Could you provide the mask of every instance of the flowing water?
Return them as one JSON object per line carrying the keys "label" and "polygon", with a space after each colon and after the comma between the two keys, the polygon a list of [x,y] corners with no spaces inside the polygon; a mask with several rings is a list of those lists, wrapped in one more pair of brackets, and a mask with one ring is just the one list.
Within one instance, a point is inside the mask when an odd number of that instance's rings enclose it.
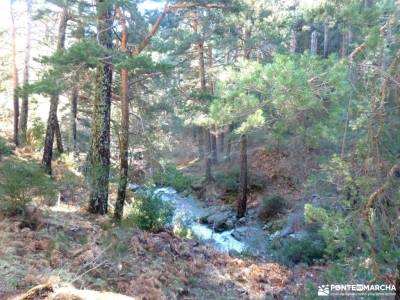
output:
{"label": "flowing water", "polygon": [[[188,196],[184,197],[171,187],[163,187],[155,189],[154,193],[158,195],[162,201],[166,201],[173,204],[175,208],[172,224],[173,228],[184,228],[190,232],[192,236],[204,242],[212,245],[221,252],[232,252],[242,253],[248,249],[253,255],[260,256],[266,255],[265,250],[265,244],[267,240],[267,235],[258,224],[246,225],[237,225],[234,229],[221,232],[217,232],[208,224],[204,224],[200,222],[200,218],[210,214],[209,208],[205,208],[202,202],[192,197]],[[140,185],[129,184],[128,188],[134,191],[142,189]],[[234,234],[235,231],[240,234]],[[239,239],[235,238],[239,235]]]}
{"label": "flowing water", "polygon": [[174,189],[169,187],[167,188],[159,188],[154,192],[158,194],[163,201],[167,201],[173,203],[175,207],[175,211],[173,219],[173,225],[178,226],[182,224],[188,229],[189,229],[194,236],[199,239],[213,244],[219,250],[224,252],[235,251],[239,253],[243,252],[247,248],[245,243],[234,238],[232,235],[233,230],[225,231],[221,233],[216,232],[205,224],[199,223],[199,218],[207,214],[207,211],[199,205],[198,200],[191,197],[183,197],[177,193]]}

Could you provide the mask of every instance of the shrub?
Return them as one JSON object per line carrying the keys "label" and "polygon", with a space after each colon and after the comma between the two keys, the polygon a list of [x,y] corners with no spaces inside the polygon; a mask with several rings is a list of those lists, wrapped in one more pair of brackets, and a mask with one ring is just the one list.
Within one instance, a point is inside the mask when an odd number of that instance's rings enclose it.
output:
{"label": "shrub", "polygon": [[320,235],[314,232],[306,232],[305,235],[299,238],[290,238],[285,241],[281,249],[281,253],[284,263],[289,264],[295,264],[303,262],[303,263],[312,264],[314,260],[321,259],[323,258],[325,250],[325,245],[324,241]]}
{"label": "shrub", "polygon": [[36,148],[41,148],[43,145],[44,141],[45,129],[46,131],[45,123],[39,118],[35,118],[33,121],[32,125],[27,131],[27,143],[32,146]]}
{"label": "shrub", "polygon": [[[234,168],[226,172],[217,174],[216,173],[215,179],[217,184],[221,187],[225,189],[227,193],[232,193],[236,194],[238,190],[239,186],[240,174],[240,168]],[[262,175],[254,173],[250,173],[248,176],[248,187],[252,190],[257,191],[261,191],[265,188],[266,184],[266,180]]]}
{"label": "shrub", "polygon": [[129,225],[133,225],[143,230],[154,232],[158,232],[163,229],[167,225],[171,223],[174,212],[174,207],[171,203],[162,200],[159,195],[155,194],[153,190],[148,190],[135,194],[134,200],[132,204],[128,207],[127,212],[127,217],[125,220],[125,224]]}
{"label": "shrub", "polygon": [[269,196],[263,200],[258,214],[259,218],[265,222],[269,221],[276,216],[276,215],[284,212],[288,205],[286,200],[281,196],[276,194]]}
{"label": "shrub", "polygon": [[12,149],[8,144],[3,138],[0,138],[0,159],[4,156],[8,156],[12,153]]}
{"label": "shrub", "polygon": [[153,177],[154,183],[157,185],[167,187],[173,187],[177,192],[182,192],[191,188],[192,178],[186,175],[171,164],[165,166],[164,170],[156,173]]}
{"label": "shrub", "polygon": [[248,184],[250,189],[254,191],[260,191],[264,190],[267,184],[267,182],[265,176],[261,174],[257,173],[250,173],[249,176],[249,182]]}
{"label": "shrub", "polygon": [[341,213],[328,211],[323,208],[315,207],[310,204],[305,204],[305,221],[309,224],[315,224],[320,227],[319,233],[323,238],[327,246],[326,251],[327,255],[332,256],[330,257],[346,256],[354,252],[354,250],[357,246],[358,242],[354,231],[354,227]]}
{"label": "shrub", "polygon": [[228,171],[224,173],[222,173],[216,174],[215,179],[217,184],[221,187],[225,189],[227,193],[237,193],[239,186],[239,180],[240,172],[239,168],[235,168],[233,169]]}
{"label": "shrub", "polygon": [[29,202],[35,197],[41,197],[46,200],[53,198],[55,195],[55,186],[50,177],[46,175],[37,163],[29,161],[21,161],[13,159],[5,160],[0,167],[0,211],[9,216],[25,213],[26,205]]}

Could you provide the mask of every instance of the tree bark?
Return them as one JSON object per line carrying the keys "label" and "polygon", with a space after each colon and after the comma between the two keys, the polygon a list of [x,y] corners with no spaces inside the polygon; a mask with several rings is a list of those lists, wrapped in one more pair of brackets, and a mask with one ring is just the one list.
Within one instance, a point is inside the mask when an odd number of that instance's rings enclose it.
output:
{"label": "tree bark", "polygon": [[[89,212],[101,214],[106,214],[108,210],[108,195],[109,181],[110,159],[110,125],[111,107],[112,85],[112,63],[111,56],[106,53],[104,57],[98,63],[96,74],[96,83],[92,124],[90,149],[89,152],[89,175],[90,189]],[[108,50],[112,49],[112,37],[113,17],[110,3],[105,0],[96,0],[97,16],[97,38],[100,45]]]}
{"label": "tree bark", "polygon": [[[210,130],[207,128],[202,128],[204,141],[199,138],[199,148],[203,141],[204,143],[205,152],[204,159],[206,180],[209,182],[213,181],[211,168],[212,160],[211,154],[212,148],[211,143]],[[200,40],[197,44],[198,56],[199,69],[200,85],[200,89],[202,93],[207,93],[206,80],[205,62],[204,55],[204,41]],[[199,32],[198,31],[198,23],[197,15],[194,16],[192,27],[195,33]]]}
{"label": "tree bark", "polygon": [[12,78],[13,100],[14,116],[14,120],[13,139],[16,146],[19,146],[19,108],[18,84],[18,71],[16,61],[16,31],[14,15],[13,10],[13,0],[11,0],[10,3],[11,28],[12,50]]}
{"label": "tree bark", "polygon": [[[24,63],[23,84],[25,85],[29,84],[29,73],[31,45],[31,38],[32,16],[32,4],[31,0],[26,0],[27,8],[27,28],[26,39],[25,54]],[[28,119],[29,107],[29,101],[27,93],[23,93],[22,96],[21,108],[20,123],[19,122],[20,130],[19,128],[20,134],[20,142],[25,145],[26,141],[26,136]]]}
{"label": "tree bark", "polygon": [[[115,208],[114,217],[118,222],[123,218],[123,211],[126,195],[126,189],[128,177],[128,170],[129,166],[128,161],[129,133],[129,100],[128,69],[122,69],[121,72],[120,100],[121,114],[120,150],[120,176],[118,188],[117,197]],[[117,14],[119,18],[122,29],[121,46],[122,52],[127,52],[127,44],[128,36],[126,23],[124,14],[120,8],[117,9]]]}
{"label": "tree bark", "polygon": [[77,85],[74,85],[71,92],[70,101],[70,149],[73,153],[77,153],[78,149],[77,148],[77,110],[78,112],[77,106],[79,94]]}
{"label": "tree bark", "polygon": [[[248,181],[247,158],[247,135],[244,133],[242,133],[240,139],[240,171],[239,184],[237,204],[237,218],[245,217],[244,216],[246,212],[247,204],[247,185]],[[244,50],[244,57],[247,61],[250,57],[250,52],[247,45]],[[246,46],[248,41],[252,35],[250,31],[245,35],[245,39],[244,42]]]}
{"label": "tree bark", "polygon": [[317,55],[318,42],[317,37],[318,34],[316,30],[313,30],[311,34],[311,36],[310,51],[311,55]]}
{"label": "tree bark", "polygon": [[198,147],[199,159],[202,160],[203,160],[205,155],[204,144],[205,146],[204,137],[204,131],[202,127],[201,126],[197,126],[195,130],[197,131],[197,133],[196,135],[198,139]]}
{"label": "tree bark", "polygon": [[[64,153],[64,150],[63,145],[61,132],[59,123],[57,115],[56,114],[56,119],[54,123],[54,132],[56,139],[57,150],[59,154]],[[57,102],[58,104],[58,99]]]}
{"label": "tree bark", "polygon": [[219,149],[220,153],[224,154],[225,138],[225,134],[224,130],[225,130],[224,128],[223,131],[220,132],[218,136],[219,136]]}
{"label": "tree bark", "polygon": [[[216,128],[214,125],[211,132],[210,130],[211,136],[211,142],[212,162],[215,165],[219,164],[218,163],[218,158],[217,141]],[[213,59],[212,44],[208,45],[208,66],[209,70],[211,70],[213,66]],[[214,93],[214,82],[212,78],[210,72],[209,73],[209,90],[211,95],[215,94]]]}
{"label": "tree bark", "polygon": [[[61,154],[63,151],[62,142],[60,128],[58,121],[57,114],[59,98],[59,94],[55,94],[50,97],[50,104],[49,115],[47,123],[42,162],[42,166],[48,174],[51,174],[51,164],[53,153],[54,134],[56,136],[58,150]],[[63,7],[60,18],[60,21],[58,30],[57,51],[63,51],[65,44],[65,37],[68,18],[67,7]]]}
{"label": "tree bark", "polygon": [[326,22],[324,25],[324,33],[323,50],[323,57],[326,58],[328,57],[329,45],[329,26]]}
{"label": "tree bark", "polygon": [[234,129],[234,125],[232,122],[228,127],[228,133],[227,131],[228,136],[227,145],[226,156],[226,160],[229,161],[230,161],[231,157],[232,145],[232,133]]}
{"label": "tree bark", "polygon": [[204,129],[206,146],[205,168],[206,182],[212,182],[213,180],[211,165],[212,164],[211,153],[211,137],[210,130],[208,129]]}
{"label": "tree bark", "polygon": [[240,138],[240,173],[239,188],[237,206],[237,218],[241,218],[245,216],[247,204],[247,136],[243,133]]}

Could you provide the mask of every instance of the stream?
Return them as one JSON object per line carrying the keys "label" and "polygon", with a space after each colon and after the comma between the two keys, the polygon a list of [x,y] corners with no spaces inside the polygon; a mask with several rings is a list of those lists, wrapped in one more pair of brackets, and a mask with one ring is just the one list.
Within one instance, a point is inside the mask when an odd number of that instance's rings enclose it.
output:
{"label": "stream", "polygon": [[[155,189],[154,193],[158,195],[162,201],[167,201],[173,204],[175,208],[172,224],[173,227],[183,227],[190,230],[192,236],[204,242],[213,246],[221,252],[229,253],[230,252],[243,253],[248,251],[254,255],[260,256],[264,254],[265,244],[267,240],[267,234],[262,230],[261,226],[256,224],[248,225],[237,225],[232,229],[220,232],[216,232],[210,225],[201,223],[200,219],[206,215],[210,214],[209,208],[206,208],[202,202],[190,196],[184,197],[171,187],[163,187]],[[130,189],[137,190],[140,186],[131,185]]]}

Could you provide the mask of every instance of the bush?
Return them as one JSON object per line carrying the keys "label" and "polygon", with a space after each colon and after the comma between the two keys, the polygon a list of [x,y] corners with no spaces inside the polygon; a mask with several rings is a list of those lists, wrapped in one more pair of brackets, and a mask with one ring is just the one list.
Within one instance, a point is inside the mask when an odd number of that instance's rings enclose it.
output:
{"label": "bush", "polygon": [[304,236],[296,239],[290,238],[284,242],[281,251],[283,262],[290,265],[291,264],[303,263],[312,264],[314,260],[322,259],[324,255],[325,249],[325,245],[324,241],[320,235],[316,233],[307,232]]}
{"label": "bush", "polygon": [[13,159],[5,160],[0,167],[0,211],[4,214],[8,216],[20,214],[25,214],[26,204],[31,201],[35,197],[41,197],[46,200],[53,198],[55,196],[56,192],[55,186],[50,177],[46,175],[37,163],[29,161],[21,161]]}
{"label": "bush", "polygon": [[190,189],[192,181],[192,178],[186,175],[171,164],[165,166],[164,170],[156,173],[153,177],[154,183],[157,185],[167,187],[173,187],[176,191],[181,192],[185,191]]}
{"label": "bush", "polygon": [[149,190],[138,193],[136,193],[134,199],[133,203],[128,207],[127,212],[127,217],[125,220],[125,222],[128,226],[133,225],[143,230],[154,232],[158,232],[163,229],[167,225],[171,223],[174,212],[174,206],[169,202],[164,201],[156,194],[154,194],[154,190]]}
{"label": "bush", "polygon": [[[216,174],[215,179],[217,184],[221,187],[225,189],[227,193],[232,193],[236,194],[238,192],[240,176],[240,168],[235,168],[223,173]],[[266,180],[262,175],[253,173],[248,173],[248,186],[250,190],[258,191],[262,191],[266,185]]]}
{"label": "bush", "polygon": [[249,183],[248,183],[250,190],[256,191],[260,191],[264,190],[267,184],[267,182],[265,176],[261,174],[257,173],[250,173],[249,176],[248,181],[249,179]]}
{"label": "bush", "polygon": [[8,144],[3,138],[0,138],[0,159],[4,156],[8,156],[12,153],[12,149]]}
{"label": "bush", "polygon": [[310,204],[305,204],[305,221],[309,224],[315,224],[320,227],[319,233],[323,238],[327,246],[326,251],[327,255],[336,258],[341,256],[345,257],[353,253],[358,244],[360,244],[354,231],[354,225],[349,222],[340,212],[330,212],[323,208],[315,207]]}
{"label": "bush", "polygon": [[44,122],[39,118],[35,118],[33,121],[32,125],[27,131],[27,143],[32,146],[36,148],[40,148],[43,147],[44,143],[44,138],[46,127]]}
{"label": "bush", "polygon": [[239,168],[235,168],[233,169],[228,171],[224,173],[222,173],[216,174],[215,179],[217,184],[221,187],[225,189],[227,193],[237,193],[239,186],[239,182],[240,172]]}
{"label": "bush", "polygon": [[274,194],[264,199],[261,205],[258,216],[262,221],[267,222],[269,221],[276,216],[276,215],[284,212],[288,205],[286,200],[281,196],[276,194]]}

